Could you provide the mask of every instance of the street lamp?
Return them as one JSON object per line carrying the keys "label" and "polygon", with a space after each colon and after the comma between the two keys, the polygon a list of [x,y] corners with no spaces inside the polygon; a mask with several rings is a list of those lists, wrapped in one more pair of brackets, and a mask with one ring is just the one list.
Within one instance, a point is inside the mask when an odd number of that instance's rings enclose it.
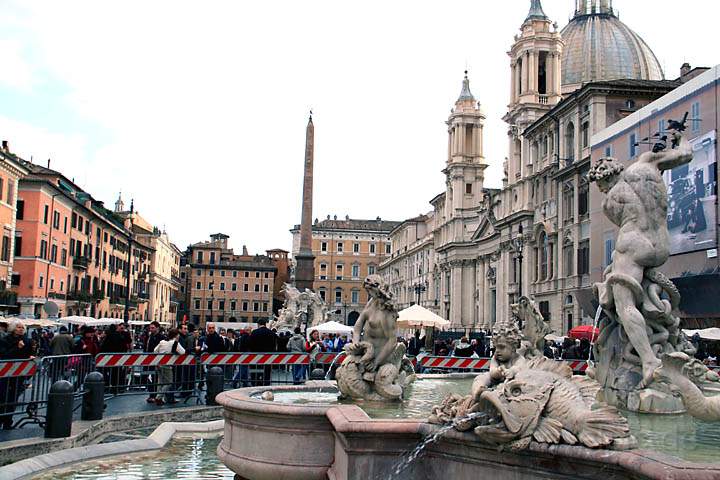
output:
{"label": "street lamp", "polygon": [[519,225],[518,229],[518,233],[513,241],[513,245],[515,250],[517,254],[518,262],[518,298],[522,297],[522,265],[524,244],[523,231],[522,225]]}
{"label": "street lamp", "polygon": [[419,283],[413,286],[414,290],[417,297],[417,305],[420,305],[420,295],[426,291],[426,285],[422,283]]}

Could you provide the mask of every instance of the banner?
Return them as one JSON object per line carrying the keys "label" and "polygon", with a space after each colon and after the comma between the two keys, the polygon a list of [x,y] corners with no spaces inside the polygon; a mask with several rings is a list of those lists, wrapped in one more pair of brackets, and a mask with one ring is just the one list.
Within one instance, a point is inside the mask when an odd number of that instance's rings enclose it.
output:
{"label": "banner", "polygon": [[693,159],[690,163],[665,172],[663,176],[668,190],[668,207],[667,220],[670,239],[670,251],[671,255],[699,250],[704,250],[717,247],[716,235],[717,221],[716,199],[717,195],[717,165],[715,141],[717,133],[713,130],[690,141],[693,148]]}

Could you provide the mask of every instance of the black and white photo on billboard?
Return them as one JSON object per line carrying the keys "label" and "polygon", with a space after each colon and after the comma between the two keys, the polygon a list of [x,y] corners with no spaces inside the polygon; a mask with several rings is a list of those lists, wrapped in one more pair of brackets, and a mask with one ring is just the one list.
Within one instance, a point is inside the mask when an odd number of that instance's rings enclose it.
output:
{"label": "black and white photo on billboard", "polygon": [[668,189],[668,208],[667,219],[670,238],[670,254],[676,254],[717,247],[717,208],[716,204],[717,188],[716,131],[712,130],[691,140],[693,151],[693,159],[690,163],[665,172],[663,176]]}

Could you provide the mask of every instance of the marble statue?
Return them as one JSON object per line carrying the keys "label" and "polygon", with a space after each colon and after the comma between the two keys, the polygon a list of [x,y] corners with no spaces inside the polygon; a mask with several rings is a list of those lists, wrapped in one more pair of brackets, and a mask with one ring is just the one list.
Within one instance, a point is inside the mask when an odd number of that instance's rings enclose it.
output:
{"label": "marble statue", "polygon": [[392,295],[387,284],[377,275],[371,275],[365,278],[363,285],[368,293],[370,299],[360,315],[354,327],[353,341],[345,346],[346,357],[336,372],[337,383],[342,397],[384,401],[401,399],[404,390],[415,378],[414,370],[411,363],[404,357],[405,345],[397,341],[396,323],[398,315],[392,302]]}
{"label": "marble statue", "polygon": [[606,195],[602,205],[604,213],[619,229],[611,263],[604,272],[604,281],[594,285],[595,293],[606,316],[601,325],[601,332],[595,345],[596,366],[590,371],[603,387],[602,398],[614,405],[637,411],[661,413],[674,413],[682,411],[682,406],[665,381],[655,381],[654,373],[661,365],[661,354],[692,350],[680,328],[680,320],[673,312],[679,304],[680,295],[673,283],[657,269],[667,261],[670,252],[667,224],[667,190],[662,177],[662,172],[692,161],[692,147],[682,133],[685,127],[682,122],[670,121],[671,148],[664,137],[627,168],[613,158],[600,158],[590,170],[589,179],[596,182],[600,191]]}
{"label": "marble statue", "polygon": [[535,302],[523,295],[516,304],[511,305],[512,312],[518,319],[522,320],[522,331],[523,339],[521,347],[521,354],[526,357],[533,356],[542,356],[545,344],[545,336],[553,332],[552,330],[540,312]]}
{"label": "marble statue", "polygon": [[709,369],[699,361],[682,352],[676,352],[662,355],[662,365],[655,373],[656,378],[668,381],[681,397],[688,413],[694,417],[707,421],[720,421],[720,396],[705,397],[701,389],[700,385],[708,383],[717,385],[720,380],[717,373]]}
{"label": "marble statue", "polygon": [[277,318],[271,322],[270,328],[294,330],[295,327],[300,327],[303,323],[307,322],[307,328],[321,324],[328,321],[328,312],[325,303],[319,295],[307,289],[302,292],[290,284],[285,284],[283,290],[285,297],[285,301],[283,307],[278,313]]}
{"label": "marble statue", "polygon": [[630,433],[627,421],[616,408],[597,401],[596,396],[601,386],[593,379],[586,376],[574,376],[571,368],[565,363],[545,358],[536,349],[525,349],[521,354],[521,346],[532,344],[530,339],[523,336],[512,320],[496,327],[493,333],[493,341],[497,348],[488,373],[477,375],[469,396],[450,395],[439,405],[433,408],[429,421],[437,424],[452,423],[458,431],[472,430],[481,442],[496,446],[517,449],[526,448],[531,441],[550,444],[577,444],[592,448],[609,447],[621,449],[632,448],[636,442]]}

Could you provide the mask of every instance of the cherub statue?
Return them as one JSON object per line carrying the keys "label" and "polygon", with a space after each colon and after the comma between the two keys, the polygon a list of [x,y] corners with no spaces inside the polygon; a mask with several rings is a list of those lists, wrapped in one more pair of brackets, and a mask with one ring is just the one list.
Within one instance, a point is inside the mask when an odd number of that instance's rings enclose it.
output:
{"label": "cherub statue", "polygon": [[526,360],[519,352],[523,337],[514,321],[510,321],[498,325],[493,332],[493,342],[495,347],[495,351],[491,360],[488,372],[479,374],[474,380],[471,391],[472,396],[475,400],[479,400],[480,396],[484,390],[496,385],[505,381],[507,372],[514,367],[521,367],[526,364]]}
{"label": "cherub statue", "polygon": [[336,377],[342,396],[375,400],[398,400],[402,397],[403,389],[415,379],[413,367],[405,357],[405,345],[397,342],[396,325],[398,315],[392,302],[392,295],[387,284],[377,275],[369,275],[362,284],[368,293],[370,299],[355,324],[352,342],[344,346],[348,355],[336,372]]}

